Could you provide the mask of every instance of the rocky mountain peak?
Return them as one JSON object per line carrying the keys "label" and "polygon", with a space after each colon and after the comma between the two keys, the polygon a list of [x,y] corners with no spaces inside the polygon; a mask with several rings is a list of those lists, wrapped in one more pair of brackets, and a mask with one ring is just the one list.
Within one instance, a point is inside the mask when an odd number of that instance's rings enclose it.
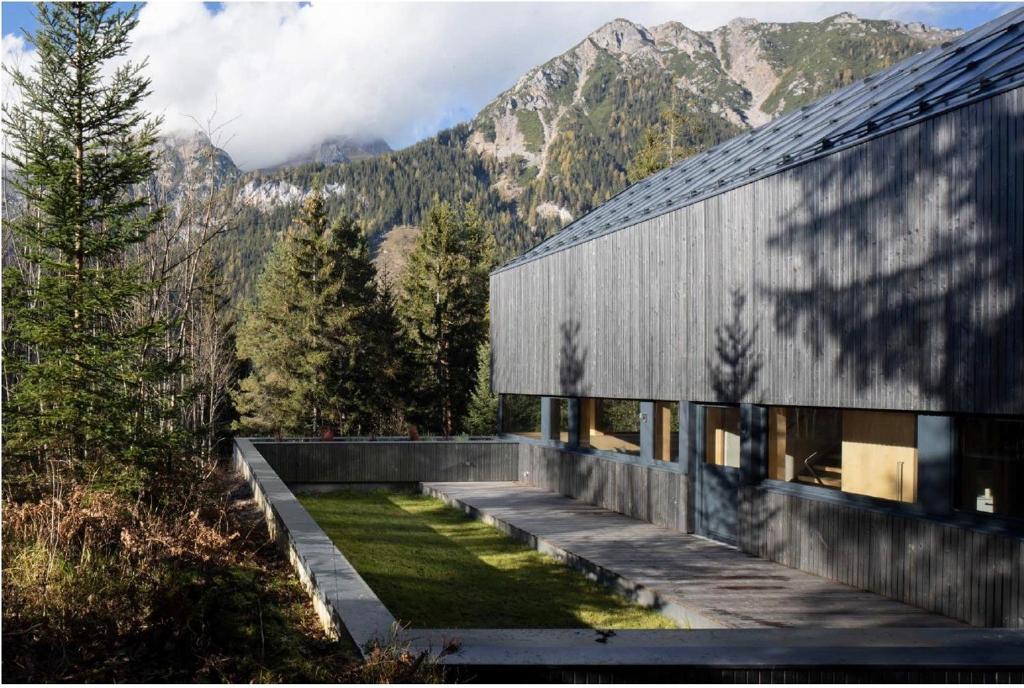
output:
{"label": "rocky mountain peak", "polygon": [[668,48],[679,50],[691,55],[695,52],[703,50],[713,50],[713,44],[706,36],[693,30],[678,21],[670,21],[650,28],[650,32],[653,36],[658,47],[663,49]]}
{"label": "rocky mountain peak", "polygon": [[655,41],[650,32],[643,26],[623,18],[618,18],[607,23],[592,33],[588,37],[596,46],[612,53],[633,54],[644,48],[652,47]]}
{"label": "rocky mountain peak", "polygon": [[735,31],[739,31],[745,29],[755,26],[761,23],[756,19],[748,17],[738,17],[729,21],[724,27],[720,27],[717,31],[724,29]]}

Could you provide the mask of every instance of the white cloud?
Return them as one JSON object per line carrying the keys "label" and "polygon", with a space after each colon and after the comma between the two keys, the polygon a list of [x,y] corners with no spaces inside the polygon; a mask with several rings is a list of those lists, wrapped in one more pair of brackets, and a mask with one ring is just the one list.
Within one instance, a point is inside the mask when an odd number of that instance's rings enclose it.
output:
{"label": "white cloud", "polygon": [[[154,90],[147,107],[164,115],[167,130],[194,128],[191,118],[206,119],[216,108],[220,122],[237,117],[226,130],[234,135],[226,148],[240,166],[251,168],[275,164],[333,135],[381,136],[395,146],[407,145],[449,124],[468,118],[528,69],[569,48],[605,21],[621,16],[650,25],[674,18],[696,29],[711,29],[739,15],[779,21],[814,20],[848,9],[862,15],[910,19],[924,14],[922,5],[803,3],[436,3],[352,3],[316,2],[308,4],[229,3],[216,12],[199,3],[149,2],[142,9],[131,55],[134,60],[147,56]],[[19,38],[3,36],[4,63],[26,54]]]}
{"label": "white cloud", "polygon": [[[20,35],[7,34],[2,36],[2,64],[9,69],[15,69],[28,72],[37,60],[37,55]],[[11,77],[7,71],[3,71],[0,83],[0,90],[4,104],[10,104],[20,101],[20,91],[14,85]]]}

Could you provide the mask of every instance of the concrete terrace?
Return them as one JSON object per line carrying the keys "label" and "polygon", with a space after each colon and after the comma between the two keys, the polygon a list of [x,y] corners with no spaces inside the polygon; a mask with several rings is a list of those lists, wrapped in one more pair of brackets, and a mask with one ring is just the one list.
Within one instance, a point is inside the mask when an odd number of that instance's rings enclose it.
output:
{"label": "concrete terrace", "polygon": [[956,620],[746,554],[732,547],[644,522],[589,504],[516,482],[425,482],[423,491],[467,512],[605,582],[610,583],[645,604],[658,607],[684,627],[761,629],[776,628],[948,628],[965,626]]}

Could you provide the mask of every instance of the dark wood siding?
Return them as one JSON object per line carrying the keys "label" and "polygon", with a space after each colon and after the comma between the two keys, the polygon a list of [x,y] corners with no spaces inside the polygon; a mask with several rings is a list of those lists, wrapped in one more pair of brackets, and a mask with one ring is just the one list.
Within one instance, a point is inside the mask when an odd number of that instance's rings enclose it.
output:
{"label": "dark wood siding", "polygon": [[524,443],[520,447],[520,480],[527,484],[554,492],[664,527],[686,532],[691,529],[688,521],[689,483],[686,475],[671,469],[620,461],[595,455]]}
{"label": "dark wood siding", "polygon": [[477,481],[516,480],[518,468],[518,443],[494,441],[486,442],[432,442],[343,441],[339,442],[253,442],[255,447],[284,481],[290,483],[392,483],[434,481]]}
{"label": "dark wood siding", "polygon": [[[495,391],[511,393],[702,401],[722,400],[802,405],[942,411],[1021,413],[1024,409],[1024,89],[1018,88],[620,231],[492,275],[491,296]],[[747,363],[762,362],[752,386],[730,390],[729,361],[722,361],[716,345],[732,322],[751,340]]]}
{"label": "dark wood siding", "polygon": [[979,626],[1024,628],[1024,540],[932,521],[866,510],[753,487],[742,487],[739,520],[739,547],[748,553],[879,594]]}

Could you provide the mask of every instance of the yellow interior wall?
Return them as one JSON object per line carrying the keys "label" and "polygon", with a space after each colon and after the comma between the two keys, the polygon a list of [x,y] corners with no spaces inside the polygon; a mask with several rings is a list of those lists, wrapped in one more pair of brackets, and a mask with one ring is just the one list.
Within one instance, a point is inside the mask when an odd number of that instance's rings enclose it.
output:
{"label": "yellow interior wall", "polygon": [[772,407],[769,411],[769,478],[776,480],[785,480],[789,479],[786,474],[786,418],[785,409]]}
{"label": "yellow interior wall", "polygon": [[734,408],[714,407],[706,407],[705,412],[705,462],[717,465],[723,465],[738,468],[740,464],[740,436],[735,430],[738,420],[739,410]]}
{"label": "yellow interior wall", "polygon": [[[907,502],[916,502],[917,480],[916,417],[914,414],[847,410],[843,412],[842,475],[842,491]],[[900,493],[900,463],[902,463],[902,493]]]}
{"label": "yellow interior wall", "polygon": [[665,402],[656,402],[655,407],[654,430],[654,457],[656,460],[671,461],[671,407],[669,403]]}

